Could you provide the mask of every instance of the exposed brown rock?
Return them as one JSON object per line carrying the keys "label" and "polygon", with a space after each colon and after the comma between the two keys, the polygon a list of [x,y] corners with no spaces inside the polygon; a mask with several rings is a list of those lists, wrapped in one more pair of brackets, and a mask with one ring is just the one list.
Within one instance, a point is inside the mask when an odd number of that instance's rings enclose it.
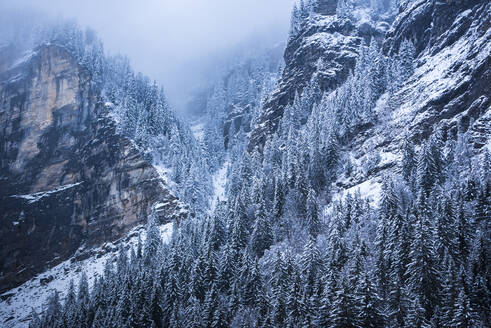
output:
{"label": "exposed brown rock", "polygon": [[27,280],[37,273],[73,255],[82,245],[87,248],[119,238],[136,225],[144,223],[157,201],[167,203],[158,210],[163,222],[170,221],[178,211],[179,203],[166,187],[153,167],[127,138],[118,135],[115,122],[107,117],[99,95],[91,87],[90,76],[64,48],[53,45],[39,47],[30,59],[14,67],[4,68],[0,74],[0,111],[0,219],[0,292]]}

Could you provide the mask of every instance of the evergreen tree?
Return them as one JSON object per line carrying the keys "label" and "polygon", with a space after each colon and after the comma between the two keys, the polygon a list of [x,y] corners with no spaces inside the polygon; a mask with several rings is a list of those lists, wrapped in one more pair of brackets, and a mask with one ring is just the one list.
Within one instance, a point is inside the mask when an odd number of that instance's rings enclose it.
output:
{"label": "evergreen tree", "polygon": [[470,302],[468,297],[462,287],[459,292],[456,302],[456,306],[452,322],[451,323],[451,327],[466,328],[474,327],[471,313]]}
{"label": "evergreen tree", "polygon": [[281,182],[282,181],[277,181],[275,185],[275,189],[273,205],[273,213],[274,217],[278,220],[280,220],[283,214],[284,199],[283,186]]}
{"label": "evergreen tree", "polygon": [[453,257],[455,257],[457,250],[456,240],[457,234],[455,225],[456,221],[455,214],[455,210],[453,204],[453,200],[449,196],[442,193],[439,198],[439,202],[437,208],[436,226],[438,239],[437,250],[439,254],[440,258],[443,258],[444,253],[447,252]]}
{"label": "evergreen tree", "polygon": [[251,239],[251,247],[258,257],[262,257],[264,251],[272,245],[273,241],[272,229],[269,220],[265,212],[265,208],[264,201],[261,199],[258,210],[256,212],[256,218],[252,232]]}
{"label": "evergreen tree", "polygon": [[38,315],[34,309],[32,309],[31,314],[31,320],[29,323],[29,328],[41,328],[43,324],[40,319]]}
{"label": "evergreen tree", "polygon": [[470,253],[470,242],[472,237],[471,226],[468,216],[465,210],[464,196],[460,191],[456,197],[457,208],[456,219],[456,237],[457,249],[456,262],[457,266],[463,265],[465,266],[469,257]]}
{"label": "evergreen tree", "polygon": [[417,294],[412,297],[409,308],[405,323],[406,326],[412,327],[423,328],[427,328],[431,327],[429,322],[426,318],[426,311],[422,305],[421,306],[420,295]]}
{"label": "evergreen tree", "polygon": [[[489,325],[490,321],[491,321],[489,315],[491,307],[491,280],[490,276],[491,269],[491,265],[489,260],[491,257],[490,251],[491,249],[489,241],[489,223],[481,221],[477,230],[469,260],[470,272],[470,277],[469,281],[470,285],[469,291],[470,307],[466,304],[467,300],[463,299],[459,301],[463,302],[460,306],[468,311],[473,311],[475,314],[484,325]],[[462,298],[466,296],[462,294]]]}
{"label": "evergreen tree", "polygon": [[379,304],[377,296],[377,292],[375,286],[372,282],[372,278],[367,270],[361,273],[361,278],[358,285],[352,287],[355,287],[355,297],[354,302],[356,314],[357,327],[379,327],[383,326],[383,319],[379,311]]}
{"label": "evergreen tree", "polygon": [[409,40],[404,40],[400,45],[399,53],[401,69],[401,78],[403,82],[413,74],[414,70],[415,53],[416,51],[413,43]]}
{"label": "evergreen tree", "polygon": [[405,135],[402,147],[402,175],[406,182],[412,185],[412,181],[413,181],[417,166],[416,155],[413,144],[410,137],[407,135]]}
{"label": "evergreen tree", "polygon": [[151,215],[148,220],[146,230],[146,237],[143,250],[143,257],[146,264],[150,264],[156,261],[158,254],[160,247],[161,249],[162,241],[160,233],[158,222],[156,217]]}
{"label": "evergreen tree", "polygon": [[317,247],[315,239],[311,236],[304,248],[301,259],[301,271],[304,289],[306,294],[307,298],[310,298],[314,292],[314,287],[318,278],[318,276],[322,271],[322,262],[319,251]]}
{"label": "evergreen tree", "polygon": [[379,294],[384,302],[387,300],[388,292],[389,264],[389,259],[385,257],[388,252],[388,237],[389,222],[386,215],[382,215],[377,227],[377,231],[375,243],[376,250],[375,261],[375,277],[376,277],[379,289]]}
{"label": "evergreen tree", "polygon": [[302,315],[302,310],[304,306],[302,302],[302,284],[300,275],[296,268],[292,265],[291,258],[287,258],[287,267],[289,267],[291,272],[291,278],[290,276],[291,285],[289,286],[286,298],[286,305],[287,319],[286,326],[294,327],[300,323]]}
{"label": "evergreen tree", "polygon": [[307,224],[309,232],[314,238],[321,232],[321,223],[319,217],[319,212],[316,195],[315,191],[310,187],[308,192],[306,208],[307,208]]}
{"label": "evergreen tree", "polygon": [[429,197],[431,191],[437,182],[437,178],[439,174],[435,160],[432,151],[430,143],[425,143],[421,148],[418,160],[417,171],[417,182],[419,187],[425,192],[425,196]]}
{"label": "evergreen tree", "polygon": [[331,306],[330,323],[330,327],[337,328],[345,328],[356,327],[356,317],[353,311],[354,309],[354,302],[352,296],[352,292],[345,279],[342,279],[336,289],[336,293],[334,297],[333,302]]}
{"label": "evergreen tree", "polygon": [[433,315],[435,307],[438,305],[439,282],[438,277],[439,269],[434,246],[434,230],[431,216],[423,190],[418,198],[418,208],[414,222],[414,234],[410,251],[410,262],[407,268],[408,282],[413,300],[411,309],[414,322],[419,324],[419,320],[429,321]]}
{"label": "evergreen tree", "polygon": [[365,89],[370,90],[369,99],[369,108],[366,109],[365,115],[370,119],[370,109],[374,106],[376,101],[382,94],[386,88],[385,63],[384,57],[381,55],[379,47],[377,41],[372,37],[370,44],[368,53],[369,59],[369,65],[367,68],[368,72],[367,76],[369,81],[369,88]]}
{"label": "evergreen tree", "polygon": [[302,20],[300,11],[296,3],[295,3],[292,10],[290,22],[290,37],[294,37],[299,33],[301,25],[301,20]]}
{"label": "evergreen tree", "polygon": [[42,321],[42,326],[49,327],[56,327],[59,322],[59,317],[61,313],[61,306],[58,291],[55,290],[51,296],[48,300],[46,311],[43,316]]}
{"label": "evergreen tree", "polygon": [[443,270],[441,275],[442,287],[442,293],[441,314],[440,318],[443,325],[447,327],[451,327],[457,302],[458,290],[458,281],[459,279],[456,273],[455,263],[450,255],[446,253],[444,258],[443,265],[445,266],[445,270]]}
{"label": "evergreen tree", "polygon": [[273,266],[273,270],[272,277],[270,284],[272,289],[271,302],[272,307],[271,312],[271,322],[278,326],[283,326],[285,322],[287,317],[286,308],[286,299],[285,290],[286,292],[287,279],[288,279],[284,262],[279,252],[277,252]]}

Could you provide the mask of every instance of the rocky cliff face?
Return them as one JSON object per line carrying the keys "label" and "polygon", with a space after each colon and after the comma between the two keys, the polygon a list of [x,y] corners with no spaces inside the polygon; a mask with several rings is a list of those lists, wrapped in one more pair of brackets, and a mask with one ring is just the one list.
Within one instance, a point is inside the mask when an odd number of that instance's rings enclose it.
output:
{"label": "rocky cliff face", "polygon": [[[486,120],[489,115],[491,87],[491,45],[489,41],[491,34],[491,5],[486,1],[417,1],[405,7],[388,33],[384,45],[386,51],[393,52],[405,38],[413,40],[418,54],[417,68],[414,74],[395,97],[398,111],[411,114],[404,123],[409,129],[417,140],[428,135],[435,126],[444,126],[455,133],[459,122],[466,131],[471,120]],[[483,147],[482,142],[475,147]]]}
{"label": "rocky cliff face", "polygon": [[297,93],[301,95],[304,88],[310,81],[316,81],[322,91],[333,90],[345,82],[350,72],[354,69],[359,48],[363,41],[373,36],[381,38],[384,31],[369,24],[358,24],[347,18],[336,16],[336,1],[324,0],[326,1],[317,1],[313,13],[306,19],[297,35],[290,37],[284,54],[285,68],[277,89],[271,95],[265,105],[258,126],[253,130],[249,147],[250,151],[256,147],[262,147],[268,135],[276,131],[278,123],[282,116],[286,106],[292,103]]}
{"label": "rocky cliff face", "polygon": [[[0,291],[6,290],[27,280],[37,273],[66,259],[79,250],[122,237],[131,227],[143,223],[153,210],[165,221],[169,221],[179,211],[177,199],[170,193],[155,170],[138,150],[131,141],[117,134],[115,122],[108,117],[100,96],[91,86],[90,74],[63,47],[46,44],[22,59],[4,66],[0,72],[0,217],[2,223],[0,229]],[[4,52],[0,57],[9,58]]]}
{"label": "rocky cliff face", "polygon": [[[480,1],[437,1],[418,0],[414,1],[405,1],[400,4],[400,12],[391,29],[386,35],[385,50],[392,53],[397,50],[401,41],[405,39],[410,39],[414,44],[418,54],[431,46],[433,54],[456,41],[468,29],[471,23],[469,14],[476,11],[479,6]],[[456,20],[463,12],[470,11],[457,21]],[[455,30],[455,25],[459,26]],[[481,11],[486,8],[480,8]]]}

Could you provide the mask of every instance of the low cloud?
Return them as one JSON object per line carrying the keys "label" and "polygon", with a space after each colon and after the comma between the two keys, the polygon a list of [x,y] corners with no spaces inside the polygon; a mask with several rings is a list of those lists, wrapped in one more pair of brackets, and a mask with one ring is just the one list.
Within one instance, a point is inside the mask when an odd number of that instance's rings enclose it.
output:
{"label": "low cloud", "polygon": [[229,52],[241,45],[262,42],[273,43],[285,40],[288,30],[290,11],[293,0],[150,0],[143,1],[131,0],[86,0],[82,1],[62,0],[18,0],[0,4],[0,10],[34,11],[40,14],[54,17],[75,18],[80,25],[89,26],[98,32],[104,42],[107,52],[111,54],[119,53],[127,55],[130,59],[134,68],[163,84],[172,101],[177,104],[184,102],[193,89],[203,84],[215,67],[219,66]]}

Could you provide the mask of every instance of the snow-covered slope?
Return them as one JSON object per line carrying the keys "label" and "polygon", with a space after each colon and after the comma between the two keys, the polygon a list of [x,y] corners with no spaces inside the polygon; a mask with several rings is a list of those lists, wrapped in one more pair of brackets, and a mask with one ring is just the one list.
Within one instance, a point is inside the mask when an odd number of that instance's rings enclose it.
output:
{"label": "snow-covered slope", "polygon": [[230,165],[230,159],[227,157],[221,168],[213,175],[213,188],[214,192],[211,198],[211,203],[210,210],[211,212],[215,209],[217,204],[222,201],[226,201],[226,192],[227,176]]}
{"label": "snow-covered slope", "polygon": [[[341,178],[337,184],[338,192],[342,194],[347,190],[352,193],[359,188],[362,195],[366,194],[373,199],[375,185],[380,185],[383,175],[401,169],[397,166],[402,156],[401,149],[403,139],[409,136],[418,144],[439,127],[454,137],[459,128],[469,129],[475,148],[479,149],[490,142],[490,128],[491,62],[491,31],[489,24],[491,13],[491,5],[482,2],[469,9],[464,10],[457,15],[449,30],[440,36],[437,44],[428,47],[419,54],[414,74],[405,82],[401,89],[388,99],[383,95],[380,99],[375,110],[378,116],[378,123],[373,127],[357,136],[348,150],[353,162],[355,169],[348,179]],[[373,172],[368,176],[362,172],[360,164],[375,156],[381,156]],[[407,26],[400,22],[397,26]],[[390,31],[397,36],[398,31]],[[428,24],[436,25],[437,21]],[[403,19],[409,15],[401,15]]]}
{"label": "snow-covered slope", "polygon": [[[131,247],[136,248],[139,236],[144,243],[146,236],[145,226],[139,226],[129,232],[128,237],[113,243],[106,243],[101,247],[91,250],[88,258],[79,254],[70,259],[65,261],[28,281],[21,285],[1,295],[0,308],[0,318],[3,318],[1,327],[10,328],[16,328],[27,327],[30,316],[33,308],[38,313],[42,313],[43,308],[54,291],[58,291],[61,300],[63,300],[72,280],[76,286],[78,283],[82,272],[86,272],[90,288],[96,277],[103,275],[104,267],[108,261],[116,262],[120,242],[129,251]],[[173,222],[160,226],[161,237],[165,244],[169,241],[173,231]]]}

